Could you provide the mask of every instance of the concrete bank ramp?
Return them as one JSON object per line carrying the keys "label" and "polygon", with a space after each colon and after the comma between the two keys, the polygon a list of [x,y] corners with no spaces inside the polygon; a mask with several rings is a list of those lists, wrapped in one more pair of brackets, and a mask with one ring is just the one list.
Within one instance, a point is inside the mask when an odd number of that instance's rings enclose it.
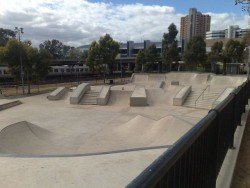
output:
{"label": "concrete bank ramp", "polygon": [[44,152],[48,152],[55,149],[57,150],[60,149],[52,146],[54,145],[50,143],[52,133],[49,131],[33,124],[25,121],[24,121],[13,124],[12,124],[6,127],[0,131],[0,153],[9,154],[30,154],[34,153],[39,154],[43,154]]}
{"label": "concrete bank ramp", "polygon": [[211,77],[210,84],[212,86],[232,86],[236,87],[242,84],[244,83],[242,82],[245,82],[247,78],[242,76],[243,77],[237,76],[219,76],[215,75]]}
{"label": "concrete bank ramp", "polygon": [[132,95],[132,91],[118,90],[111,90],[109,99],[107,105],[110,106],[130,106],[130,96]]}
{"label": "concrete bank ramp", "polygon": [[167,81],[171,82],[172,81],[179,81],[180,84],[186,84],[193,85],[206,84],[209,79],[211,74],[207,73],[200,73],[182,72],[173,72],[166,74],[166,77]]}
{"label": "concrete bank ramp", "polygon": [[162,106],[166,105],[168,106],[172,106],[173,97],[179,92],[182,87],[183,86],[175,85],[168,85],[163,89],[157,88],[159,89],[147,89],[147,97],[148,105],[151,106]]}
{"label": "concrete bank ramp", "polygon": [[48,100],[58,100],[62,99],[64,95],[68,92],[68,89],[65,87],[58,87],[57,89],[50,93],[47,97]]}
{"label": "concrete bank ramp", "polygon": [[165,74],[149,74],[148,77],[148,81],[150,82],[154,82],[165,81],[166,79],[166,78]]}
{"label": "concrete bank ramp", "polygon": [[132,75],[131,82],[134,83],[144,83],[148,82],[148,74],[138,74],[136,73]]}

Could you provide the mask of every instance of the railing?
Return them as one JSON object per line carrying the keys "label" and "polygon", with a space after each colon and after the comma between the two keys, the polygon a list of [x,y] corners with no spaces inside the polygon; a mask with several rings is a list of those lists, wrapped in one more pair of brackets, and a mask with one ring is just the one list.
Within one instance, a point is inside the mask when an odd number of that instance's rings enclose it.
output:
{"label": "railing", "polygon": [[206,87],[198,97],[195,101],[195,109],[196,107],[197,101],[198,101],[201,96],[202,96],[202,100],[203,99],[205,91],[209,88],[210,91],[210,85],[207,85]]}
{"label": "railing", "polygon": [[242,113],[245,111],[245,106],[250,96],[250,82],[246,82],[241,86],[240,86],[233,92],[222,102],[213,109],[199,122],[175,143],[172,147],[167,150],[127,186],[128,188],[156,187],[163,188],[214,188],[216,185],[216,180],[228,149],[233,147],[234,133],[238,125],[240,125]]}

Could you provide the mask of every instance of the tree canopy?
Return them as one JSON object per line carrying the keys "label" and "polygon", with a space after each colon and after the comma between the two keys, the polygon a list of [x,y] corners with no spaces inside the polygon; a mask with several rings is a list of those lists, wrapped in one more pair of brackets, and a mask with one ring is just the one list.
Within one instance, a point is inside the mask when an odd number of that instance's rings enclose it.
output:
{"label": "tree canopy", "polygon": [[146,59],[145,55],[144,50],[139,50],[139,51],[136,57],[135,68],[136,71],[139,71],[144,72],[144,65],[146,61]]}
{"label": "tree canopy", "polygon": [[49,65],[51,57],[51,55],[47,50],[43,49],[38,50],[37,48],[34,48],[25,43],[20,42],[14,39],[12,39],[7,42],[6,46],[1,48],[0,53],[0,58],[5,62],[6,62],[9,68],[10,72],[18,83],[20,81],[21,69],[20,57],[21,57],[23,66],[23,70],[26,82],[27,82],[28,86],[28,92],[30,92],[30,86],[31,82],[40,80],[44,78],[48,73],[49,69]]}
{"label": "tree canopy", "polygon": [[16,37],[16,33],[14,31],[7,29],[0,28],[0,46],[5,46],[9,40],[10,39],[12,39]]}
{"label": "tree canopy", "polygon": [[114,40],[113,39],[109,34],[105,34],[107,35],[100,37],[99,41],[98,42],[94,41],[91,45],[89,50],[87,60],[87,64],[91,69],[96,71],[100,73],[105,71],[107,66],[110,75],[113,74],[114,62],[116,57],[119,52],[119,43]]}
{"label": "tree canopy", "polygon": [[212,45],[211,50],[211,51],[208,55],[208,60],[210,63],[213,62],[218,62],[218,61],[222,62],[223,60],[223,42],[221,41],[217,42],[216,42]]}
{"label": "tree canopy", "polygon": [[224,53],[223,52],[224,57],[228,64],[229,63],[242,63],[244,59],[242,58],[244,58],[243,53],[244,55],[245,44],[244,42],[240,42],[236,40],[231,40],[233,39],[229,40],[225,46]]}
{"label": "tree canopy", "polygon": [[164,33],[163,36],[162,42],[163,54],[163,63],[170,66],[169,67],[169,68],[171,72],[171,66],[172,62],[180,60],[179,59],[178,45],[177,42],[176,37],[178,33],[178,31],[175,24],[173,23],[169,25],[168,29],[168,33]]}
{"label": "tree canopy", "polygon": [[189,65],[195,66],[204,65],[204,64],[206,61],[206,44],[203,38],[199,36],[198,37],[194,37],[190,39],[190,40],[187,44],[187,46],[184,52],[183,58],[185,62]]}

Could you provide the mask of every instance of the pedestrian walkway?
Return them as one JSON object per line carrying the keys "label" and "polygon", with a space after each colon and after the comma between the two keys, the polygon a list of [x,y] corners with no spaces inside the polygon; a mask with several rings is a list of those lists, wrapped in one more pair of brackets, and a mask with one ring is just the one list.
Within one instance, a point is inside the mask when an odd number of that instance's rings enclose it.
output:
{"label": "pedestrian walkway", "polygon": [[234,177],[232,181],[232,188],[250,188],[250,115],[247,120],[245,131],[242,142],[238,158],[234,174]]}

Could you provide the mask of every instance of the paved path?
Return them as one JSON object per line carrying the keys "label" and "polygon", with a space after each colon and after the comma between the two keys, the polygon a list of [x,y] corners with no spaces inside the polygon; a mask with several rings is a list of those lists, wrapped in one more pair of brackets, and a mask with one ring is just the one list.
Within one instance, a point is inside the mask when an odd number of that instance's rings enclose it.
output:
{"label": "paved path", "polygon": [[243,138],[239,155],[235,170],[235,174],[232,183],[232,188],[250,188],[250,115],[247,120],[245,132]]}

